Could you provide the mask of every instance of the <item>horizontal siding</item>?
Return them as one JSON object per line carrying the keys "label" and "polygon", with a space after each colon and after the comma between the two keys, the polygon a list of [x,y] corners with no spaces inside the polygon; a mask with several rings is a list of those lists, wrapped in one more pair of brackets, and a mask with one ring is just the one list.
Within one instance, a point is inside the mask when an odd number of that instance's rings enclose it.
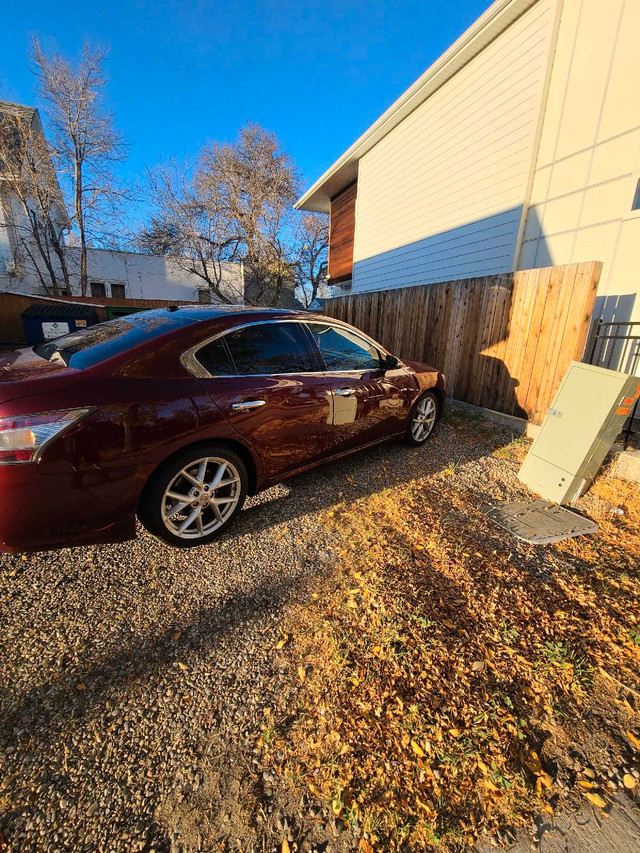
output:
{"label": "horizontal siding", "polygon": [[354,250],[354,292],[429,283],[451,278],[490,274],[511,270],[531,159],[552,24],[552,0],[540,0],[401,123],[360,160]]}

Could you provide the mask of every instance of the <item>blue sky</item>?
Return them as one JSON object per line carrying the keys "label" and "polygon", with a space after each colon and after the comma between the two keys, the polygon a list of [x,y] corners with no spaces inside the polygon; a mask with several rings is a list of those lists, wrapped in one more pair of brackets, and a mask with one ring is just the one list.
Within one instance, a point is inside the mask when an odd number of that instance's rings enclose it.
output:
{"label": "blue sky", "polygon": [[0,33],[0,99],[34,104],[33,83],[25,53],[32,37],[39,34],[46,48],[56,47],[67,56],[76,55],[85,37],[110,46],[108,97],[119,127],[131,144],[128,162],[121,167],[124,178],[142,177],[145,167],[167,158],[194,155],[205,140],[230,140],[245,121],[256,121],[276,132],[302,171],[306,185],[315,180],[448,45],[489,5],[490,0],[371,0],[360,2],[345,0],[237,0],[231,3],[214,0],[111,0],[55,0],[4,0]]}

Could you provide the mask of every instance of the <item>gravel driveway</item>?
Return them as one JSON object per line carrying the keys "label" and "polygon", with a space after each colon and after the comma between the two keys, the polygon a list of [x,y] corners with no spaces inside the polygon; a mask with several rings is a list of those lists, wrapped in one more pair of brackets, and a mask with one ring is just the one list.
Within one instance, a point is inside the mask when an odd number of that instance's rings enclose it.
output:
{"label": "gravel driveway", "polygon": [[[252,739],[277,684],[279,627],[287,603],[304,595],[310,579],[332,560],[326,535],[314,518],[314,507],[331,502],[342,477],[338,464],[296,479],[292,486],[277,486],[251,502],[234,529],[218,544],[189,551],[174,550],[141,531],[136,542],[23,556],[3,555],[0,564],[0,849],[16,851],[169,849],[177,841],[197,791],[212,797],[220,786],[220,815],[212,815],[213,834],[224,834],[225,809],[233,814],[235,800],[242,796],[247,774],[228,756],[237,742]],[[374,474],[380,454],[398,453],[397,447],[372,452],[349,465],[365,465]],[[189,845],[199,849],[198,832],[189,837]]]}
{"label": "gravel driveway", "polygon": [[309,595],[311,580],[330,570],[334,556],[329,532],[318,521],[318,513],[342,498],[347,476],[350,498],[366,494],[389,482],[382,465],[402,480],[423,474],[426,461],[433,467],[471,454],[457,445],[455,431],[444,423],[428,448],[411,450],[399,444],[381,446],[301,476],[250,501],[236,526],[216,544],[188,551],[169,548],[141,530],[138,540],[114,546],[97,546],[24,556],[0,556],[0,849],[15,851],[105,851],[203,849],[251,849],[263,814],[256,795],[256,776],[242,757],[268,719],[270,703],[287,677],[277,650],[285,642],[280,630],[288,605]]}
{"label": "gravel driveway", "polygon": [[169,548],[142,531],[135,542],[21,556],[0,557],[0,851],[112,851],[273,850],[288,834],[292,849],[323,851],[350,849],[351,841],[331,830],[331,814],[314,813],[316,833],[305,835],[299,828],[308,817],[299,801],[281,813],[269,776],[257,771],[256,740],[270,736],[271,709],[294,693],[298,674],[287,657],[286,621],[294,606],[313,594],[314,582],[333,569],[339,544],[319,516],[330,507],[421,478],[426,488],[437,472],[463,470],[465,481],[502,499],[515,491],[514,465],[491,454],[513,436],[480,421],[463,435],[446,417],[426,447],[411,449],[395,443],[379,447],[297,477],[251,500],[235,527],[215,544],[187,551]]}

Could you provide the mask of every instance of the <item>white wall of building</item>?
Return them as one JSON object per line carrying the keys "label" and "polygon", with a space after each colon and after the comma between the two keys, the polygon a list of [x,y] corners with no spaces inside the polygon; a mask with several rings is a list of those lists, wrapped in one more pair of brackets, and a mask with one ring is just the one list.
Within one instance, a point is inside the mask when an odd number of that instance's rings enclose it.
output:
{"label": "white wall of building", "polygon": [[7,260],[10,264],[13,256],[12,247],[10,241],[6,210],[5,206],[8,202],[6,195],[1,195],[2,191],[0,188],[0,278],[7,275]]}
{"label": "white wall of building", "polygon": [[535,141],[553,30],[555,0],[539,0],[483,49],[367,152],[359,161],[354,252],[353,293],[508,271],[513,267]]}
{"label": "white wall of building", "polygon": [[640,211],[631,210],[640,175],[640,0],[564,0],[529,207],[518,264],[521,269],[591,260],[604,262],[596,310],[604,319],[640,320]]}
{"label": "white wall of building", "polygon": [[[104,283],[107,298],[113,296],[112,284],[124,284],[126,298],[174,300],[180,302],[199,301],[198,290],[206,288],[206,283],[199,277],[186,271],[184,262],[170,256],[155,256],[131,252],[97,249],[89,249],[88,256],[89,282]],[[224,263],[222,267],[223,284],[221,288],[226,297],[236,303],[242,304],[244,289],[242,263]],[[79,266],[79,250],[71,247],[65,252],[71,261],[71,269],[77,270]],[[74,292],[80,292],[78,276],[74,273]]]}
{"label": "white wall of building", "polygon": [[[124,286],[125,299],[154,299],[181,302],[200,302],[199,290],[206,289],[205,281],[184,269],[184,261],[168,256],[155,256],[137,253],[92,248],[88,250],[89,281],[104,285],[104,298],[121,298],[114,285]],[[8,274],[7,267],[1,258],[13,258],[7,231],[0,223],[0,290],[41,295],[46,293],[38,276],[29,265],[21,265],[14,274]],[[224,263],[222,267],[222,279],[221,290],[228,300],[237,304],[244,304],[244,282],[243,267],[241,263]],[[72,295],[80,295],[79,270],[79,248],[66,247],[65,252],[72,282]],[[210,301],[218,301],[212,293]],[[87,295],[92,293],[90,286]]]}

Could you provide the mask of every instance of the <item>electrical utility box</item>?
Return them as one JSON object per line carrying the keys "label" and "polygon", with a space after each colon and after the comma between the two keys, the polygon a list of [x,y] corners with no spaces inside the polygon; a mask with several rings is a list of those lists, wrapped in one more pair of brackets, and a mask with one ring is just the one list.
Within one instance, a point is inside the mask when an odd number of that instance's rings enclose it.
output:
{"label": "electrical utility box", "polygon": [[518,475],[521,481],[542,497],[559,504],[568,504],[578,499],[595,476],[631,411],[636,398],[640,395],[640,378],[588,364],[572,362]]}

